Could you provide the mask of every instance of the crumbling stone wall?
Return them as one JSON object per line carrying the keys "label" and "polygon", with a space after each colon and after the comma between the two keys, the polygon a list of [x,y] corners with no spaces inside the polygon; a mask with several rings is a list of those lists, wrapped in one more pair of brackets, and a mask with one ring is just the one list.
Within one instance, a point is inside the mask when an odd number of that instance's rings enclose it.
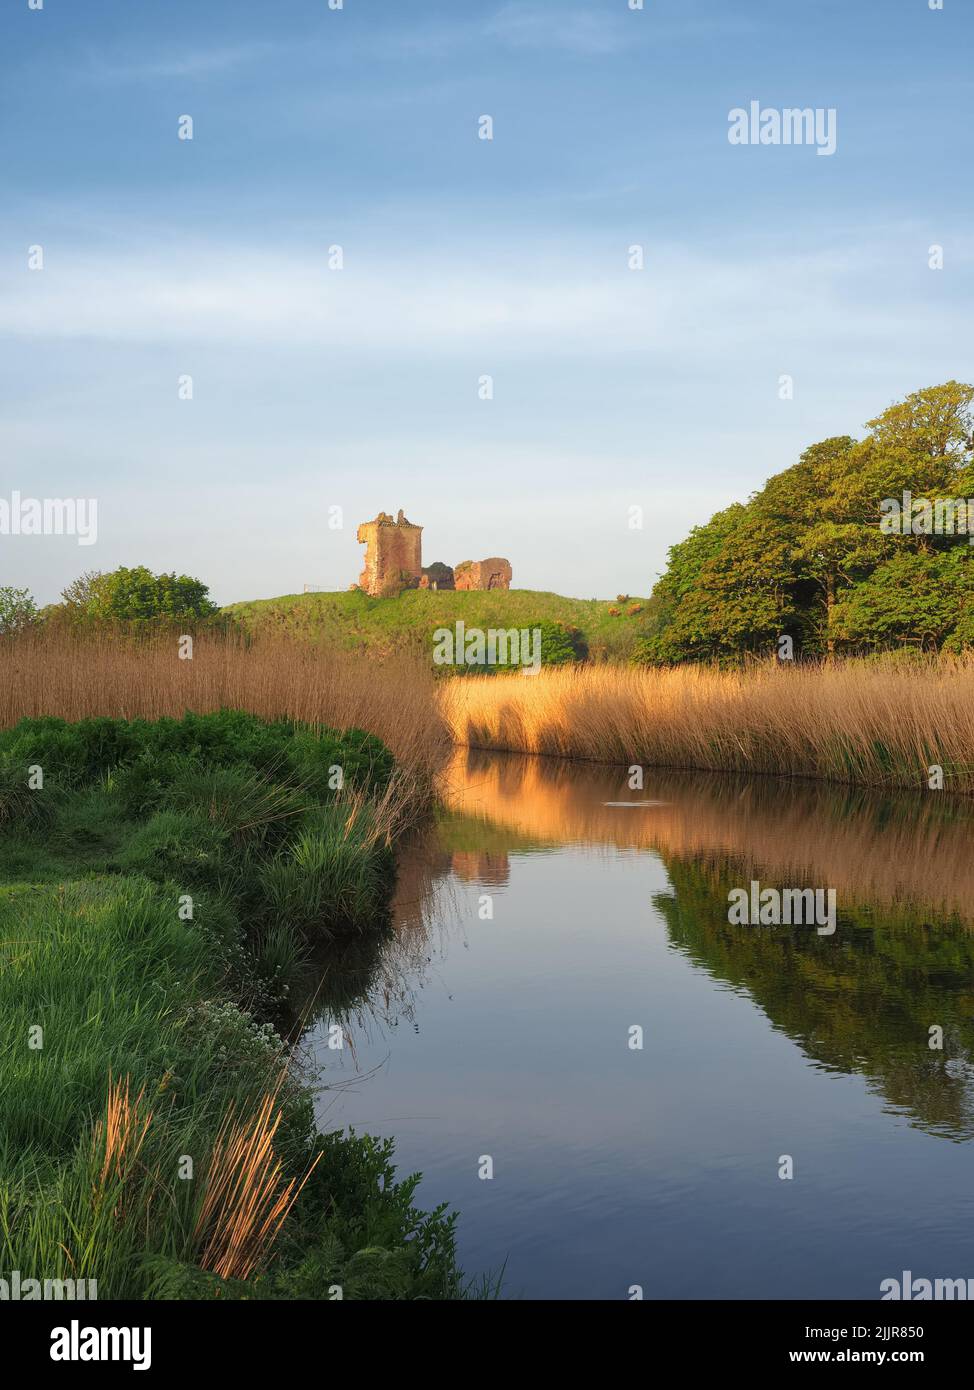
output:
{"label": "crumbling stone wall", "polygon": [[455,580],[454,571],[452,567],[442,562],[435,562],[427,567],[423,567],[422,574],[419,585],[420,588],[452,591],[455,587]]}
{"label": "crumbling stone wall", "polygon": [[410,523],[400,508],[395,522],[389,514],[380,512],[374,520],[360,525],[357,531],[357,541],[366,545],[364,567],[359,580],[359,587],[372,596],[387,596],[397,594],[405,588],[418,587],[422,575],[421,552],[422,527]]}
{"label": "crumbling stone wall", "polygon": [[508,560],[498,557],[493,557],[480,561],[464,561],[455,567],[455,589],[460,590],[485,590],[498,589],[509,590],[512,578],[512,569]]}

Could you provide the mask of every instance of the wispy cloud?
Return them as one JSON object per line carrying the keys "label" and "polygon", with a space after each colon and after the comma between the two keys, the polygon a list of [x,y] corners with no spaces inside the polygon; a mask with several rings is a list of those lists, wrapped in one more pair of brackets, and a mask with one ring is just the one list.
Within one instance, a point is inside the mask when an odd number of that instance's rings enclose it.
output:
{"label": "wispy cloud", "polygon": [[[0,285],[0,320],[6,337],[148,342],[184,341],[318,346],[383,355],[421,350],[433,353],[493,347],[517,353],[534,351],[604,358],[635,349],[655,352],[667,361],[695,362],[724,353],[737,354],[747,346],[792,341],[797,323],[806,342],[833,354],[835,339],[885,352],[890,341],[912,334],[917,344],[961,328],[967,306],[942,302],[932,276],[918,281],[902,272],[903,229],[861,234],[859,255],[840,247],[803,246],[784,252],[756,246],[704,251],[675,246],[649,246],[645,272],[628,272],[623,245],[613,262],[592,263],[590,247],[513,244],[493,269],[431,251],[400,262],[361,246],[347,256],[345,270],[329,270],[325,245],[320,256],[206,242],[164,252],[155,247],[62,254],[43,271],[8,270]],[[888,291],[898,272],[900,289],[892,299]],[[954,248],[956,264],[971,254]]]}
{"label": "wispy cloud", "polygon": [[81,74],[87,79],[96,82],[135,82],[180,79],[195,80],[231,73],[259,62],[284,50],[282,45],[255,42],[250,43],[149,54],[142,52],[89,52]]}
{"label": "wispy cloud", "polygon": [[539,4],[509,3],[502,6],[485,24],[483,33],[514,48],[533,49],[560,49],[580,54],[608,54],[616,52],[638,37],[635,29],[626,27],[627,10],[616,14],[604,9],[599,12],[562,6],[546,6]]}
{"label": "wispy cloud", "polygon": [[[183,49],[172,46],[157,52],[119,48],[88,51],[77,73],[86,81],[105,84],[171,80],[201,80],[237,74],[256,64],[270,59],[297,69],[307,63],[319,66],[339,54],[345,61],[359,57],[397,61],[407,58],[439,60],[461,53],[481,53],[486,43],[511,51],[561,52],[578,56],[600,57],[616,54],[644,42],[654,44],[720,33],[752,31],[757,23],[743,15],[700,13],[681,0],[679,8],[636,12],[628,10],[623,3],[597,8],[538,0],[508,0],[485,17],[462,14],[456,17],[427,19],[410,14],[391,23],[376,24],[364,31],[336,23],[326,37],[297,40],[289,38]],[[659,0],[646,0],[655,7]]]}

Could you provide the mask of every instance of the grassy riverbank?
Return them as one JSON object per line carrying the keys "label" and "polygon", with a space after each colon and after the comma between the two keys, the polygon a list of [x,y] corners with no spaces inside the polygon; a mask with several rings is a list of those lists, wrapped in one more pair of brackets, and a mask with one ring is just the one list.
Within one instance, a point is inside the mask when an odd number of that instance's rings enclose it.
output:
{"label": "grassy riverbank", "polygon": [[358,730],[334,731],[228,712],[149,722],[97,718],[72,725],[50,717],[24,721],[0,734],[0,1228],[0,1275],[18,1269],[23,1279],[96,1280],[99,1297],[459,1298],[451,1218],[413,1207],[414,1179],[395,1183],[390,1146],[367,1138],[317,1135],[310,1089],[269,1020],[286,1000],[290,978],[310,942],[385,929],[394,835],[410,816],[410,784],[382,742]]}

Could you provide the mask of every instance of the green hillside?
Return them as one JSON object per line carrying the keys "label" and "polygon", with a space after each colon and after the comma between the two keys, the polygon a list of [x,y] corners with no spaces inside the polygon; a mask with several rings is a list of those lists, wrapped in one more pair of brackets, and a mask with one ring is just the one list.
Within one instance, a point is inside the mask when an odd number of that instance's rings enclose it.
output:
{"label": "green hillside", "polygon": [[[522,628],[541,622],[560,623],[580,629],[593,659],[626,660],[636,640],[648,630],[649,600],[632,596],[625,603],[567,598],[553,593],[527,590],[451,591],[410,590],[391,598],[371,598],[359,590],[340,592],[307,593],[233,604],[222,610],[254,636],[277,632],[349,647],[369,647],[386,650],[406,645],[431,646],[433,630],[463,621],[468,628]],[[638,604],[640,612],[629,613]]]}

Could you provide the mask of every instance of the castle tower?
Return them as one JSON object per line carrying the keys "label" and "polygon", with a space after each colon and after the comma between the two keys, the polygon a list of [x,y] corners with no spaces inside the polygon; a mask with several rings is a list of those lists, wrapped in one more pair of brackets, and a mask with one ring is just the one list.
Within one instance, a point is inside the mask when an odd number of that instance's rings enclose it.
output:
{"label": "castle tower", "polygon": [[359,587],[371,596],[387,596],[397,594],[405,588],[418,587],[422,572],[421,541],[423,527],[410,523],[400,508],[395,522],[389,514],[380,512],[373,521],[362,523],[357,530],[357,542],[366,545],[364,567],[359,579]]}

